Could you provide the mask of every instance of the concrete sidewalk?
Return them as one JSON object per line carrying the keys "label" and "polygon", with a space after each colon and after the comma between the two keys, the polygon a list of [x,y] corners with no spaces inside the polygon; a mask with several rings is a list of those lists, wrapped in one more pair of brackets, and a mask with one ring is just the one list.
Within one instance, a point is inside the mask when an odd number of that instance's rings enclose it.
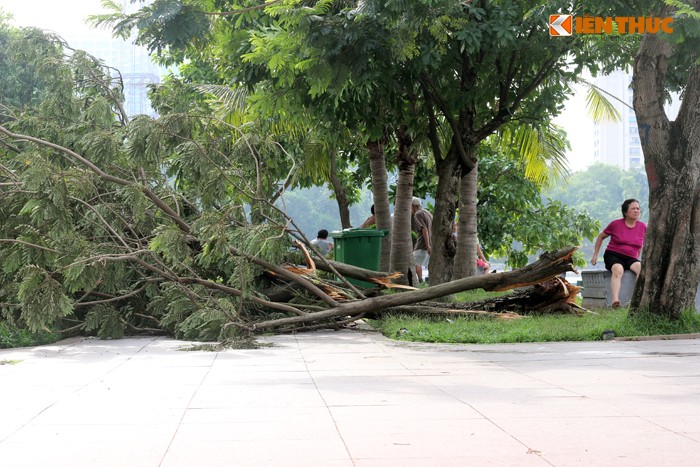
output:
{"label": "concrete sidewalk", "polygon": [[187,467],[200,466],[424,466],[537,465],[694,466],[700,464],[700,340],[482,345],[424,345],[392,342],[373,332],[349,330],[267,338],[275,346],[254,350],[230,350],[222,352],[178,351],[189,343],[157,337],[119,340],[74,339],[39,348],[0,350],[0,466],[147,466]]}

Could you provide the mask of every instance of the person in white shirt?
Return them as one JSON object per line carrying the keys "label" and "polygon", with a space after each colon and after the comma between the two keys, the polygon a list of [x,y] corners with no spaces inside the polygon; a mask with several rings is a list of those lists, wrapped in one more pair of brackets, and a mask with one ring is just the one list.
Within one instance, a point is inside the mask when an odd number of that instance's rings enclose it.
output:
{"label": "person in white shirt", "polygon": [[311,241],[311,244],[320,252],[322,256],[326,256],[332,251],[334,246],[332,242],[328,240],[328,231],[322,228],[317,234],[317,238]]}

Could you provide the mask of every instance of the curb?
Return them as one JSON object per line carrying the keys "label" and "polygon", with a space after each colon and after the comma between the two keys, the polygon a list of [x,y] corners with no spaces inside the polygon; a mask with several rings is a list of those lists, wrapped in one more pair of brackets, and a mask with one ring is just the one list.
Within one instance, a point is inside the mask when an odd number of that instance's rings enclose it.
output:
{"label": "curb", "polygon": [[672,340],[695,339],[700,339],[700,333],[692,333],[688,334],[675,334],[665,335],[643,336],[621,337],[616,337],[611,340],[618,341],[640,341],[663,340]]}

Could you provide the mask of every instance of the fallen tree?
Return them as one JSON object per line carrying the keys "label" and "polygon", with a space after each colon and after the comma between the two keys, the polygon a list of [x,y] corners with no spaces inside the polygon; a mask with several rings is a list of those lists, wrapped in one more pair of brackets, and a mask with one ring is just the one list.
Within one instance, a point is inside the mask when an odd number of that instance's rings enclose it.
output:
{"label": "fallen tree", "polygon": [[589,311],[576,304],[575,299],[581,288],[571,284],[563,278],[556,277],[530,287],[515,291],[507,295],[483,300],[463,303],[425,302],[419,304],[394,307],[387,310],[393,313],[428,315],[435,315],[443,317],[472,316],[489,317],[499,319],[515,319],[536,314],[559,313],[571,313],[579,315]]}
{"label": "fallen tree", "polygon": [[[537,261],[517,270],[465,278],[421,289],[346,302],[325,310],[315,312],[304,315],[259,322],[250,327],[252,332],[270,329],[289,331],[302,327],[322,325],[323,321],[338,319],[341,324],[358,319],[369,313],[376,313],[388,309],[433,300],[467,290],[480,289],[488,291],[502,291],[539,284],[569,271],[573,271],[572,256],[577,248],[573,247],[567,249],[545,253]],[[547,304],[559,301],[560,297]],[[565,299],[570,299],[568,292]]]}
{"label": "fallen tree", "polygon": [[[32,236],[15,226],[15,235],[0,238],[0,246],[8,259],[3,293],[9,300],[3,304],[4,315],[35,330],[60,321],[65,330],[117,337],[124,333],[171,333],[179,337],[216,338],[263,332],[288,332],[340,326],[368,315],[377,316],[387,310],[419,304],[424,310],[430,302],[469,289],[500,291],[541,283],[572,269],[573,248],[543,254],[538,261],[514,271],[470,277],[418,290],[392,283],[399,273],[379,273],[310,255],[310,244],[299,231],[286,227],[294,222],[282,215],[259,227],[240,221],[232,224],[228,212],[200,212],[182,207],[195,205],[176,191],[149,179],[144,170],[137,170],[132,177],[111,174],[73,150],[29,135],[17,134],[0,125],[0,133],[12,141],[15,153],[46,151],[46,157],[62,156],[69,166],[46,176],[69,189],[60,217],[79,220],[58,230],[37,222]],[[56,208],[56,203],[40,191],[30,190],[32,172],[5,171],[12,174],[13,184],[0,192],[7,205],[18,209],[6,217],[31,222],[26,206]],[[299,247],[307,267],[276,265],[285,261],[291,245]],[[346,278],[361,279],[378,285],[376,289],[358,290]],[[30,267],[14,260],[20,254],[39,258]],[[407,289],[399,293],[381,294],[385,288]],[[279,244],[277,256],[269,251],[271,245]],[[141,195],[137,203],[127,201],[137,194]],[[14,230],[5,228],[5,236]]]}

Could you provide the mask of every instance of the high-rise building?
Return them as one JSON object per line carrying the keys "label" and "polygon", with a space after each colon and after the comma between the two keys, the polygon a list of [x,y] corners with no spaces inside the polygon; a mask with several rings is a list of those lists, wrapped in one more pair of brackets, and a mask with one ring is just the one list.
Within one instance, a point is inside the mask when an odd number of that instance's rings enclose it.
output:
{"label": "high-rise building", "polygon": [[[155,115],[147,96],[148,85],[160,83],[167,70],[153,63],[146,47],[134,45],[131,41],[126,41],[105,35],[104,31],[94,30],[94,32],[75,34],[63,34],[64,38],[72,48],[84,50],[93,55],[103,60],[107,66],[114,68],[113,76],[120,75],[124,85],[125,103],[125,110],[130,117],[138,114]],[[130,13],[145,5],[146,3],[133,4],[128,0],[119,0],[123,10]]]}
{"label": "high-rise building", "polygon": [[95,36],[85,35],[65,38],[72,48],[84,50],[93,55],[103,60],[105,64],[113,68],[113,76],[119,74],[124,85],[125,103],[125,110],[130,117],[139,114],[155,115],[147,96],[147,85],[160,83],[162,76],[166,73],[165,69],[153,63],[145,48],[119,39],[107,39]]}
{"label": "high-rise building", "polygon": [[[644,160],[635,113],[632,107],[633,92],[631,88],[632,76],[629,72],[618,70],[608,75],[600,76],[595,79],[593,84],[610,94],[606,96],[620,114],[620,119],[615,122],[594,122],[594,133],[593,142],[594,162],[618,166],[626,170],[632,168],[641,166]],[[666,106],[666,112],[670,120],[674,119],[678,111],[680,104],[679,99],[674,98],[671,104]]]}

